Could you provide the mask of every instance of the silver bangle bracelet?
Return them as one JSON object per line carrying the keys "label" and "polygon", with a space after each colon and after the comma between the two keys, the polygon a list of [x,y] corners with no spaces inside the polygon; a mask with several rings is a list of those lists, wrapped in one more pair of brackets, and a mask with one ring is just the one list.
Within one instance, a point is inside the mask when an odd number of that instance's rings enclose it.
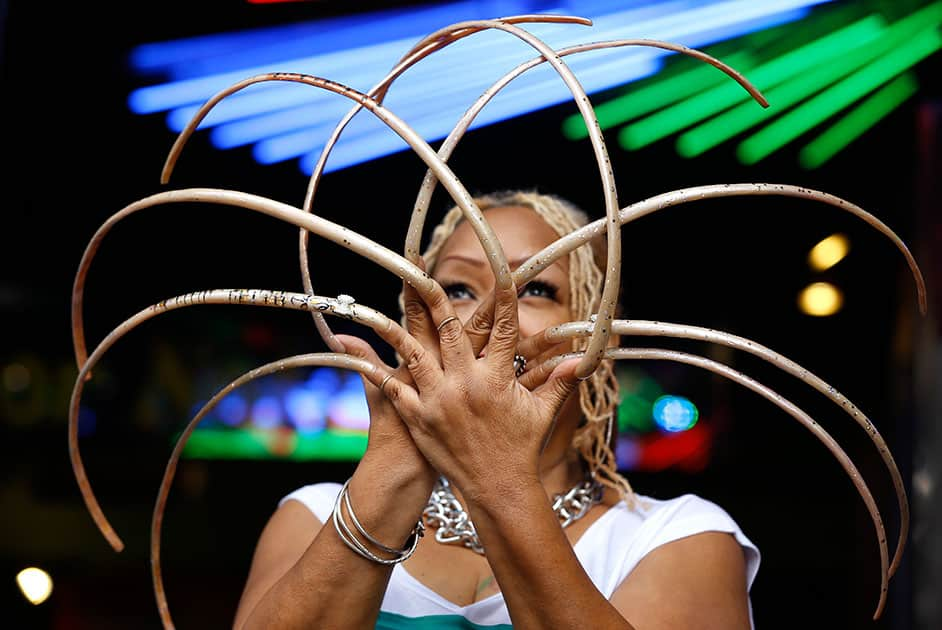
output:
{"label": "silver bangle bracelet", "polygon": [[347,513],[357,531],[368,541],[385,552],[398,555],[403,553],[403,550],[389,547],[374,538],[362,527],[353,510],[349,493],[348,481],[345,485],[345,489],[342,493]]}
{"label": "silver bangle bracelet", "polygon": [[[337,496],[332,515],[334,527],[344,544],[359,555],[373,562],[384,565],[391,565],[399,563],[411,557],[417,547],[419,538],[424,535],[424,524],[420,519],[412,531],[410,538],[405,549],[394,549],[384,545],[368,534],[356,518],[348,494],[349,478]],[[341,503],[345,504],[347,511],[357,530],[364,538],[384,551],[396,555],[392,558],[383,558],[374,553],[359,540],[344,521],[341,507]]]}

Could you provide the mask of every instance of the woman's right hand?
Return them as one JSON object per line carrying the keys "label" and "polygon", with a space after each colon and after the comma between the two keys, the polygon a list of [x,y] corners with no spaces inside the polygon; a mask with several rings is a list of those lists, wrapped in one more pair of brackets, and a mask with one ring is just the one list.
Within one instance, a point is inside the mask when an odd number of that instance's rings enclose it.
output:
{"label": "woman's right hand", "polygon": [[[370,417],[368,445],[363,460],[368,463],[376,463],[378,467],[396,474],[403,473],[401,479],[414,479],[418,482],[427,482],[430,490],[439,475],[417,448],[405,424],[390,401],[376,384],[363,376],[363,381]],[[408,333],[426,349],[437,353],[439,343],[437,331],[423,300],[412,286],[403,282],[403,309]],[[372,347],[363,339],[349,335],[336,335],[337,339],[344,345],[346,352],[385,369],[385,373],[411,384],[412,378],[404,364],[396,368],[385,365]],[[424,270],[424,262],[420,259],[417,264]],[[396,470],[389,470],[394,465]]]}
{"label": "woman's right hand", "polygon": [[[378,386],[372,383],[366,378],[362,378],[370,417],[368,444],[362,461],[368,465],[374,463],[403,480],[428,481],[430,489],[437,475],[435,471],[417,448],[403,421],[394,407]],[[384,364],[372,347],[363,339],[348,335],[335,335],[344,346],[347,353],[382,367]],[[386,373],[390,373],[396,378],[412,380],[405,367],[393,368],[385,365]],[[389,470],[393,465],[396,470]]]}

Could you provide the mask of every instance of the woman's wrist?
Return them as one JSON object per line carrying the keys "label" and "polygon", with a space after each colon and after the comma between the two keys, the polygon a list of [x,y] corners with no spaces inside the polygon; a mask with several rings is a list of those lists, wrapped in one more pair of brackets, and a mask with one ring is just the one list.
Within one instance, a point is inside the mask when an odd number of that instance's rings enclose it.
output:
{"label": "woman's wrist", "polygon": [[392,490],[409,492],[415,489],[421,490],[427,487],[426,495],[430,494],[432,486],[437,478],[438,474],[424,459],[396,456],[387,449],[382,453],[368,447],[357,467],[355,474]]}
{"label": "woman's wrist", "polygon": [[538,473],[534,471],[509,473],[478,482],[465,488],[459,488],[474,519],[483,518],[498,522],[508,517],[513,521],[514,515],[521,512],[525,514],[532,509],[542,507],[544,503],[549,507],[549,503]]}
{"label": "woman's wrist", "polygon": [[429,498],[435,479],[422,471],[410,470],[376,458],[369,458],[365,456],[351,478],[348,491],[351,504],[356,513],[356,518],[373,537],[394,548],[401,547],[414,529]]}

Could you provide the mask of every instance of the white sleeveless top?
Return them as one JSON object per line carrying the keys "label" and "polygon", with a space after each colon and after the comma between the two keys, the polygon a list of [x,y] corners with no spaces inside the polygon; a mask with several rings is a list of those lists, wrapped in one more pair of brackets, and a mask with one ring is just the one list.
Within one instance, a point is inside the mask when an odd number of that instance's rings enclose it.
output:
{"label": "white sleeveless top", "polygon": [[[660,500],[638,495],[635,509],[630,509],[623,503],[616,504],[590,525],[574,545],[575,553],[591,580],[607,599],[646,554],[661,545],[688,536],[709,531],[731,533],[745,550],[747,586],[750,590],[761,562],[759,550],[743,533],[731,516],[716,504],[692,494],[687,494],[670,500]],[[445,599],[411,576],[400,563],[394,567],[385,595],[376,628],[384,630],[415,630],[450,629],[474,630],[511,628],[509,614],[501,592],[466,606],[459,606]],[[327,523],[342,485],[335,483],[319,483],[298,488],[280,500],[279,506],[291,498],[304,504],[321,523]],[[752,625],[751,601],[748,611]]]}

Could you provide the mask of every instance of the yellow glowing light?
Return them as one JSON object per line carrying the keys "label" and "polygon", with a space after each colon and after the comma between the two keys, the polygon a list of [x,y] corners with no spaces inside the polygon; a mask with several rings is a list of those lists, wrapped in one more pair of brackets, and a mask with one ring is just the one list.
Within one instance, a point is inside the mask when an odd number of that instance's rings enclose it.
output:
{"label": "yellow glowing light", "polygon": [[799,306],[804,313],[815,316],[827,316],[832,315],[842,308],[843,300],[842,292],[835,286],[826,282],[815,282],[803,289],[798,298]]}
{"label": "yellow glowing light", "polygon": [[2,380],[5,387],[8,391],[16,393],[24,390],[30,385],[30,372],[24,365],[17,363],[8,364],[3,370],[2,375]]}
{"label": "yellow glowing light", "polygon": [[52,580],[48,573],[36,567],[29,567],[19,572],[16,577],[17,583],[26,599],[36,606],[42,603],[50,596],[52,590]]}
{"label": "yellow glowing light", "polygon": [[844,258],[847,254],[849,250],[849,240],[844,234],[834,234],[821,241],[813,247],[809,254],[808,259],[809,264],[815,271],[822,271],[831,267]]}

